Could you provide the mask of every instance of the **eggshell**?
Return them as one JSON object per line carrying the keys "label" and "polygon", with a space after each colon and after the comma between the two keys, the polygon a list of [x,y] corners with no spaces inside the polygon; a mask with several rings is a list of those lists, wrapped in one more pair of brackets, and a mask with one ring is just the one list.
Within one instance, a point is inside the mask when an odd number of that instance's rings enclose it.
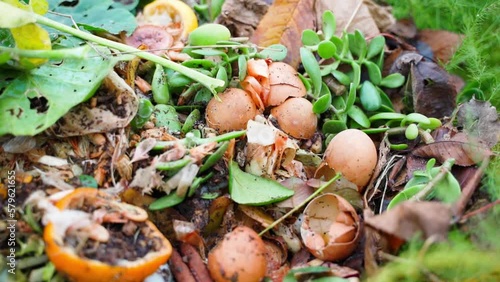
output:
{"label": "eggshell", "polygon": [[269,97],[267,101],[266,106],[276,106],[282,104],[287,98],[292,97],[304,97],[306,94],[306,89],[304,85],[298,76],[297,71],[291,66],[285,63],[281,62],[273,62],[269,67],[270,92]]}
{"label": "eggshell", "polygon": [[330,142],[325,152],[325,159],[328,165],[337,172],[341,172],[343,176],[349,181],[357,185],[360,192],[368,184],[377,163],[377,152],[374,144],[370,137],[365,133],[356,129],[348,129],[337,134]]}
{"label": "eggshell", "polygon": [[312,138],[317,128],[317,118],[312,109],[312,105],[306,98],[290,98],[278,106],[273,108],[271,111],[272,116],[276,118],[279,126],[284,132],[297,139],[307,139]]}
{"label": "eggshell", "polygon": [[248,121],[254,118],[258,112],[254,103],[250,95],[246,91],[236,88],[228,88],[226,91],[218,95],[220,101],[215,97],[211,99],[206,108],[206,119],[208,126],[216,130],[220,133],[245,129]]}
{"label": "eggshell", "polygon": [[208,256],[208,268],[213,279],[218,282],[228,281],[249,282],[258,282],[265,276],[267,264],[266,257],[266,248],[263,241],[253,229],[243,226],[239,226],[225,236],[214,249],[212,249]]}

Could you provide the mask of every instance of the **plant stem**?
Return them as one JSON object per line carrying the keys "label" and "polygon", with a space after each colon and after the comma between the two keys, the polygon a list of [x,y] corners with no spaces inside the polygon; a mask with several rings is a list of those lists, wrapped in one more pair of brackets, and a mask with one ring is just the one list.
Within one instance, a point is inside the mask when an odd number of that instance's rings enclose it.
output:
{"label": "plant stem", "polygon": [[214,94],[216,94],[215,88],[220,87],[224,85],[224,81],[207,76],[194,70],[148,52],[140,50],[124,44],[99,37],[89,33],[81,31],[39,15],[33,13],[37,23],[45,25],[70,34],[85,40],[93,42],[123,52],[134,53],[139,57],[159,64],[165,67],[178,72],[202,84],[210,90]]}
{"label": "plant stem", "polygon": [[451,168],[455,162],[455,159],[451,158],[445,161],[442,165],[438,174],[423,188],[417,194],[410,198],[410,201],[421,201],[426,199],[427,197],[432,191],[435,185],[442,180],[443,180],[447,173],[451,172]]}
{"label": "plant stem", "polygon": [[157,142],[153,148],[153,150],[160,150],[174,145],[180,143],[183,145],[187,144],[193,141],[195,145],[200,145],[213,142],[219,142],[226,141],[243,136],[245,133],[246,135],[246,130],[242,130],[240,131],[235,131],[224,134],[209,138],[186,138],[175,141],[161,141]]}
{"label": "plant stem", "polygon": [[87,47],[82,47],[62,49],[50,50],[31,50],[15,48],[11,48],[2,46],[0,46],[0,52],[4,53],[8,53],[12,56],[13,55],[21,57],[32,58],[42,58],[47,59],[58,60],[68,58],[72,58],[83,59],[91,48]]}
{"label": "plant stem", "polygon": [[262,231],[259,234],[259,236],[262,236],[267,232],[283,221],[285,219],[290,216],[297,211],[302,208],[302,207],[313,199],[325,189],[341,177],[341,173],[337,173],[335,176],[319,188],[301,203],[284,215],[277,220],[272,223]]}

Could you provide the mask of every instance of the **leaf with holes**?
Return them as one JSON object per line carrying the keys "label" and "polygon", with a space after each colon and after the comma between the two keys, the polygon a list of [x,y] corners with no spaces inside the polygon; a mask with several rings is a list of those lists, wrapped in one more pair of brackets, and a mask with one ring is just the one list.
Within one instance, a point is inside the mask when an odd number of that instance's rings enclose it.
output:
{"label": "leaf with holes", "polygon": [[[104,59],[88,46],[82,48],[86,48],[88,53],[87,59],[68,59],[61,61],[51,61],[33,70],[15,75],[0,75],[0,86],[4,87],[0,91],[0,136],[5,134],[22,135],[34,135],[41,132],[53,124],[73,107],[91,97],[100,85],[105,76],[110,72],[116,62],[115,60]],[[99,52],[104,54],[110,51],[105,48],[100,48]]]}
{"label": "leaf with holes", "polygon": [[83,1],[79,0],[74,1],[60,0],[48,0],[49,4],[50,10],[57,13],[71,16],[73,19],[55,14],[48,14],[47,17],[70,26],[73,26],[72,19],[80,26],[89,31],[98,32],[107,31],[113,34],[118,34],[122,31],[125,31],[129,36],[135,29],[137,25],[135,18],[132,13],[122,6],[118,5],[113,0],[87,0]]}

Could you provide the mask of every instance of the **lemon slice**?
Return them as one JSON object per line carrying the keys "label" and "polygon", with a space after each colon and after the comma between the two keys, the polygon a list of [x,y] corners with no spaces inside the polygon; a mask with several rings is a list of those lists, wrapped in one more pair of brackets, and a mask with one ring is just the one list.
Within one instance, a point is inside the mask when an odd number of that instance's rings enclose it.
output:
{"label": "lemon slice", "polygon": [[144,7],[143,12],[144,17],[149,18],[156,18],[163,22],[167,21],[168,22],[181,23],[182,27],[182,31],[181,38],[187,38],[188,34],[192,31],[198,27],[198,20],[193,10],[185,3],[179,0],[157,0],[152,2]]}

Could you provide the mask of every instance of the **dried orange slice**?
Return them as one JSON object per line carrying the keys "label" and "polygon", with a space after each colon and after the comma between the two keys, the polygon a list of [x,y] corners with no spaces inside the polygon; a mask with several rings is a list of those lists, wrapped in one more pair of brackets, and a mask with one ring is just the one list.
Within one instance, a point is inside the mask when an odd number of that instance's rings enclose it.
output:
{"label": "dried orange slice", "polygon": [[[129,236],[134,241],[126,247],[127,251],[133,245],[136,258],[132,259],[125,258],[126,249],[112,250],[118,236],[112,233],[108,243],[98,242],[91,239],[79,240],[66,232],[61,236],[54,223],[50,222],[44,229],[44,240],[46,244],[46,254],[57,270],[65,274],[73,281],[85,282],[95,281],[99,282],[112,281],[142,281],[154,272],[169,259],[172,252],[172,247],[170,243],[156,227],[153,223],[147,220],[132,223],[138,225],[133,235]],[[78,188],[57,202],[56,206],[60,211],[73,210],[78,210],[86,212],[107,212],[107,214],[121,217],[109,225],[105,225],[108,231],[113,232],[111,226],[121,226],[124,218],[144,220],[143,209],[116,201],[113,197],[97,189],[89,188]],[[84,250],[87,243],[95,247],[92,252],[102,252],[104,257],[115,256],[114,263],[90,257]]]}
{"label": "dried orange slice", "polygon": [[189,5],[179,0],[157,0],[152,2],[144,7],[143,12],[144,17],[149,19],[153,21],[153,23],[162,23],[169,22],[180,23],[182,26],[182,31],[181,38],[187,38],[188,34],[192,31],[198,27],[198,21],[196,15]]}

